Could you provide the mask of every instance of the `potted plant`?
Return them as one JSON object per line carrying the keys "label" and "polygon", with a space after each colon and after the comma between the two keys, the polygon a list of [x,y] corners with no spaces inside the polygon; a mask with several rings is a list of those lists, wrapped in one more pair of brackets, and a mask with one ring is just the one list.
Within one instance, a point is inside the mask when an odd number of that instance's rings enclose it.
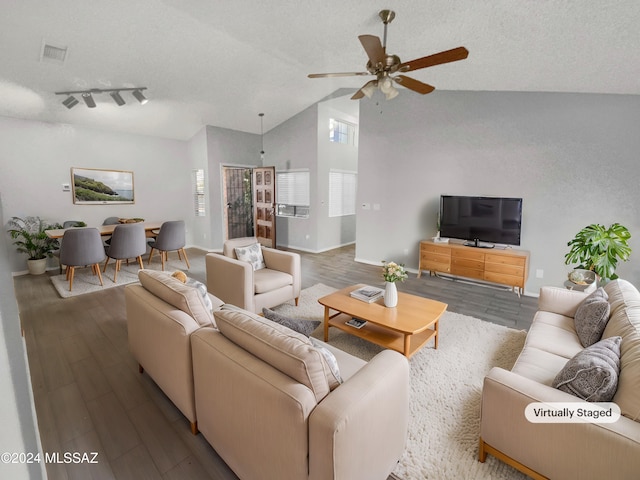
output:
{"label": "potted plant", "polygon": [[16,217],[12,217],[8,223],[8,231],[12,239],[17,240],[13,242],[17,247],[17,251],[28,255],[27,263],[30,274],[41,274],[45,272],[47,258],[52,256],[52,252],[58,248],[59,244],[57,240],[48,237],[45,231],[49,229],[62,228],[57,224],[49,224],[37,217],[28,216],[24,218]]}
{"label": "potted plant", "polygon": [[577,269],[593,270],[604,282],[618,278],[615,272],[619,260],[627,261],[631,253],[631,249],[628,243],[631,235],[627,228],[615,222],[608,228],[599,224],[591,224],[580,230],[572,240],[567,243],[571,250],[565,256],[565,264],[578,264]]}

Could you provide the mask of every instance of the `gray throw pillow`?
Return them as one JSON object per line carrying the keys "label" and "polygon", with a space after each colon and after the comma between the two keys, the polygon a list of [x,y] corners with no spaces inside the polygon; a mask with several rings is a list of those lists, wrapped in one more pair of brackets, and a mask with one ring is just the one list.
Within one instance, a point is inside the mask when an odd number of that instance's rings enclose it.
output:
{"label": "gray throw pillow", "polygon": [[619,335],[602,340],[576,354],[557,375],[552,384],[553,387],[590,402],[608,402],[612,400],[617,389],[620,366],[620,344],[622,339]]}
{"label": "gray throw pillow", "polygon": [[339,370],[339,366],[336,358],[334,354],[329,350],[318,340],[310,336],[310,340],[313,346],[323,355],[325,362],[329,368],[333,378],[329,382],[330,390],[333,391],[338,386],[344,382],[340,374]]}
{"label": "gray throw pillow", "polygon": [[267,308],[263,308],[263,313],[264,317],[289,328],[308,337],[322,322],[315,320],[308,320],[296,319],[287,317]]}
{"label": "gray throw pillow", "polygon": [[610,305],[608,301],[608,296],[604,289],[601,287],[584,299],[576,311],[574,322],[576,332],[583,347],[588,347],[594,344],[600,340],[609,319],[610,311]]}

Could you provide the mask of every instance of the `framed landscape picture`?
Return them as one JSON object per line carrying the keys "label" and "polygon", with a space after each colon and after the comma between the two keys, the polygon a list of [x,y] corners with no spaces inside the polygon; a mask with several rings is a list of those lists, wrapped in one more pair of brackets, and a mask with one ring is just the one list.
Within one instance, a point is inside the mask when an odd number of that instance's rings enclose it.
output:
{"label": "framed landscape picture", "polygon": [[134,193],[133,172],[129,171],[75,168],[71,168],[71,177],[73,189],[73,204],[80,204],[99,205],[106,204],[134,204]]}

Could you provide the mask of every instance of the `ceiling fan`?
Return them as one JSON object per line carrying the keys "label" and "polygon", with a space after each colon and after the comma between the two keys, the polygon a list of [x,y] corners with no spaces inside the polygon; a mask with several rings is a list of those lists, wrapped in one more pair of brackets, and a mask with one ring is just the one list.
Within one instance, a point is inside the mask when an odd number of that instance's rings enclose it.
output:
{"label": "ceiling fan", "polygon": [[368,82],[353,95],[350,99],[357,100],[366,96],[370,98],[377,88],[385,95],[387,101],[398,95],[398,90],[393,86],[394,82],[420,94],[427,94],[433,91],[435,87],[407,76],[402,73],[442,64],[466,59],[469,52],[465,47],[459,47],[403,63],[398,56],[388,54],[386,50],[387,26],[395,17],[395,12],[388,10],[382,10],[378,13],[384,25],[384,32],[383,43],[378,36],[370,35],[362,35],[358,37],[369,59],[366,66],[367,72],[324,73],[318,74],[308,74],[309,78],[374,75],[375,79]]}

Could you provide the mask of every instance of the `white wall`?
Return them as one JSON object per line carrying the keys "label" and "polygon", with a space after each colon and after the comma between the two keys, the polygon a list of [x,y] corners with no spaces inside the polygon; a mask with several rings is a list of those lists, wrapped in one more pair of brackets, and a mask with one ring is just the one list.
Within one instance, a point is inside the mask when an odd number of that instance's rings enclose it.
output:
{"label": "white wall", "polygon": [[[628,227],[632,234],[632,260],[619,265],[618,275],[640,285],[640,218],[638,214],[640,191],[638,187],[640,140],[637,130],[640,120],[640,96],[534,93],[484,92],[450,92],[437,90],[423,97],[404,91],[389,103],[379,99],[360,101],[359,202],[380,203],[381,211],[358,211],[356,257],[365,262],[379,262],[384,259],[405,262],[408,267],[417,268],[419,240],[435,235],[439,196],[443,194],[510,196],[523,198],[522,248],[531,251],[530,276],[525,290],[535,294],[541,285],[562,285],[570,268],[563,263],[568,241],[583,227],[592,223],[610,224],[617,221]],[[537,268],[544,271],[543,279],[535,278]]]}
{"label": "white wall", "polygon": [[[191,163],[186,142],[145,136],[109,132],[69,125],[46,123],[0,117],[0,190],[3,194],[3,210],[5,221],[12,216],[38,216],[52,222],[62,222],[66,220],[82,220],[90,226],[99,225],[109,216],[140,217],[152,221],[184,219],[187,223],[187,243],[191,243],[190,231],[194,216],[191,189]],[[70,167],[128,170],[134,171],[135,205],[74,205],[72,199],[72,192],[62,192],[62,184],[71,182]],[[17,253],[12,249],[10,253],[10,265],[13,272],[26,270],[26,255]]]}
{"label": "white wall", "polygon": [[[0,392],[0,423],[2,430],[0,437],[0,452],[37,453],[41,450],[38,432],[24,339],[21,335],[19,314],[14,292],[13,282],[8,263],[8,252],[10,248],[6,236],[0,234],[0,366]],[[44,463],[19,464],[4,463],[0,465],[0,478],[29,479],[46,478]],[[0,208],[0,224],[5,224]],[[0,207],[4,197],[0,194]]]}
{"label": "white wall", "polygon": [[358,166],[358,145],[347,145],[329,142],[329,119],[333,118],[357,125],[359,121],[359,102],[350,100],[350,95],[341,97],[328,100],[318,103],[317,133],[318,137],[317,174],[318,197],[316,202],[319,209],[317,217],[318,227],[318,238],[317,251],[323,251],[356,242],[356,215],[336,217],[329,217],[329,174],[331,169],[357,172]]}

